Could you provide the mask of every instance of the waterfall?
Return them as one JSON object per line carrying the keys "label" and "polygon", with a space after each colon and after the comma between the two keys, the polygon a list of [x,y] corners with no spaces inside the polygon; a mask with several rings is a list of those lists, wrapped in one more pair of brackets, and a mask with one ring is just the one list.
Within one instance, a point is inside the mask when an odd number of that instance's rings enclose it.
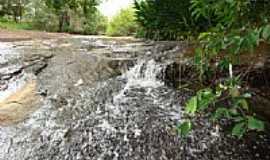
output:
{"label": "waterfall", "polygon": [[162,81],[158,79],[158,75],[161,74],[162,74],[164,67],[163,69],[163,65],[159,64],[158,64],[153,60],[148,61],[142,60],[140,61],[139,61],[137,65],[136,65],[125,74],[124,76],[127,80],[127,86],[134,86],[149,87],[153,87],[155,88],[163,85],[163,83]]}
{"label": "waterfall", "polygon": [[149,91],[147,92],[150,93],[152,89],[160,87],[164,85],[165,84],[161,81],[163,80],[158,79],[158,75],[162,73],[164,68],[162,64],[157,64],[153,59],[148,61],[144,60],[140,60],[136,65],[125,73],[122,77],[123,78],[127,81],[124,88],[120,91],[120,93],[115,96],[114,97],[114,101],[115,103],[119,103],[127,98],[125,94],[127,92],[131,89],[134,88],[145,88]]}

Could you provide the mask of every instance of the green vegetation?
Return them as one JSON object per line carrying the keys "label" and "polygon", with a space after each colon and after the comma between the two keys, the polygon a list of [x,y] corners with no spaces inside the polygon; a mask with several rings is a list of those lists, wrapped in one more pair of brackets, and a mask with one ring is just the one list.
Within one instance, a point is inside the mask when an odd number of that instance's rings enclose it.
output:
{"label": "green vegetation", "polygon": [[113,18],[109,23],[106,34],[112,36],[127,36],[131,35],[135,33],[137,29],[137,24],[135,21],[135,15],[134,10],[132,7],[128,7],[130,8],[123,9],[114,17]]}
{"label": "green vegetation", "polygon": [[0,17],[4,18],[8,21],[1,21],[1,28],[16,29],[32,29],[50,31],[57,32],[65,32],[87,34],[104,34],[106,29],[107,21],[105,17],[99,13],[96,7],[101,2],[98,0],[19,0],[21,1],[13,0],[4,0],[0,2]]}
{"label": "green vegetation", "polygon": [[158,40],[181,40],[185,39],[190,38],[195,35],[202,31],[205,31],[212,22],[208,21],[202,17],[198,17],[196,20],[192,18],[191,4],[190,0],[136,0],[135,5],[137,21],[140,25],[142,29],[138,36]]}
{"label": "green vegetation", "polygon": [[26,6],[29,2],[29,0],[1,0],[0,3],[1,8],[0,11],[0,17],[2,16],[9,15],[13,17],[11,18],[13,18],[15,22],[17,22],[22,19],[23,15],[25,11]]}
{"label": "green vegetation", "polygon": [[17,23],[13,21],[11,21],[0,19],[0,28],[15,30],[32,30],[33,28],[32,24],[28,22],[25,22]]}
{"label": "green vegetation", "polygon": [[[213,112],[212,119],[216,121],[225,118],[231,121],[234,126],[232,130],[232,134],[240,138],[249,130],[264,131],[264,123],[256,118],[256,117],[249,107],[247,99],[251,98],[251,95],[245,87],[242,87],[241,80],[241,75],[233,75],[233,66],[240,63],[240,53],[251,52],[262,42],[269,42],[270,38],[270,28],[269,21],[270,15],[267,11],[270,7],[268,2],[248,1],[221,1],[213,3],[213,1],[195,0],[191,0],[192,5],[191,6],[192,14],[195,20],[199,17],[207,18],[214,17],[215,24],[210,27],[206,32],[202,32],[198,37],[198,41],[200,45],[196,50],[194,63],[196,64],[199,74],[200,81],[204,84],[205,89],[199,90],[196,95],[189,100],[186,105],[186,114],[193,116],[198,112],[209,111]],[[208,81],[215,78],[219,72],[228,72],[227,77],[228,78],[217,80],[213,83],[205,83]],[[186,121],[179,126],[180,130],[186,126]]]}

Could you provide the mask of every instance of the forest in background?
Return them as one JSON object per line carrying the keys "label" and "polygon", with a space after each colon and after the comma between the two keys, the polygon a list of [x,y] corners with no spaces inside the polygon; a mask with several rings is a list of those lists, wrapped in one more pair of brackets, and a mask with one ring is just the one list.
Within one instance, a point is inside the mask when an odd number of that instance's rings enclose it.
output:
{"label": "forest in background", "polygon": [[26,29],[41,30],[52,32],[64,32],[86,34],[104,34],[107,23],[107,19],[96,8],[99,4],[99,0],[2,0],[0,3],[0,12],[1,22],[2,28]]}
{"label": "forest in background", "polygon": [[[112,36],[122,36],[133,35],[138,37],[156,40],[186,40],[191,41],[196,44],[193,62],[196,70],[197,78],[201,86],[193,97],[186,103],[186,112],[189,117],[195,116],[199,112],[204,112],[211,108],[212,118],[218,120],[226,118],[233,122],[232,134],[239,137],[243,136],[245,132],[252,130],[260,131],[264,130],[264,124],[251,110],[247,102],[252,96],[246,83],[243,83],[243,76],[246,73],[235,73],[233,69],[241,63],[241,54],[253,52],[261,43],[269,43],[270,39],[270,27],[269,23],[270,13],[270,2],[267,0],[222,0],[218,1],[214,0],[134,0],[134,6],[122,10],[110,21],[97,10],[100,1],[96,0],[2,0],[0,3],[0,27],[26,29],[32,29],[59,32],[64,32],[86,34],[106,34]],[[179,126],[179,130],[180,134],[185,135],[191,130],[192,126],[191,121],[188,120]]]}

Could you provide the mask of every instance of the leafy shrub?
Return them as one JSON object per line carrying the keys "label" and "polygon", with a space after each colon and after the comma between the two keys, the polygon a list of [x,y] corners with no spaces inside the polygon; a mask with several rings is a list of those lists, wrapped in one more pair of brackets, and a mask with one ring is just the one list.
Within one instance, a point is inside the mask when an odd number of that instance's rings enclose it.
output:
{"label": "leafy shrub", "polygon": [[25,30],[29,30],[33,29],[33,27],[31,23],[29,22],[19,22],[17,23],[13,21],[13,19],[8,16],[2,16],[4,17],[0,17],[0,28],[8,29],[19,30],[21,29]]}
{"label": "leafy shrub", "polygon": [[[68,9],[67,15],[68,19],[68,23],[64,23],[64,26],[62,27],[62,31],[71,33],[86,34],[90,35],[93,34],[104,34],[106,30],[107,23],[107,19],[101,13],[97,11],[85,16],[82,10],[81,9],[77,9],[77,11],[69,10]],[[45,6],[43,8],[36,11],[32,21],[33,25],[36,29],[54,32],[59,31],[59,16],[52,12],[50,8],[49,8]]]}
{"label": "leafy shrub", "polygon": [[[233,124],[232,134],[240,138],[248,131],[252,130],[259,131],[264,131],[264,122],[256,118],[249,107],[247,99],[251,97],[251,96],[245,88],[249,87],[241,87],[241,75],[233,75],[233,65],[238,64],[239,60],[239,55],[244,52],[251,52],[258,46],[260,42],[270,42],[270,27],[269,23],[270,15],[269,11],[270,5],[269,1],[219,1],[191,0],[192,6],[191,5],[192,15],[195,20],[201,17],[209,20],[209,17],[213,17],[215,22],[210,29],[206,32],[201,33],[198,37],[200,47],[197,48],[195,54],[195,63],[200,73],[200,78],[201,82],[204,82],[214,78],[218,71],[228,70],[228,77],[224,80],[217,80],[205,86],[205,89],[201,90],[186,103],[186,113],[193,116],[198,112],[202,112],[210,107],[214,112],[212,116],[214,120],[218,120],[225,118],[232,122]],[[186,125],[192,122],[189,120],[178,126],[180,135],[186,135],[191,128]]]}
{"label": "leafy shrub", "polygon": [[58,31],[58,27],[59,25],[58,21],[58,17],[54,14],[50,12],[49,13],[47,9],[43,9],[45,10],[38,10],[33,18],[32,22],[35,29],[47,31],[54,32]]}
{"label": "leafy shrub", "polygon": [[13,21],[6,21],[2,22],[0,19],[0,28],[6,29],[17,30],[29,30],[33,29],[33,27],[31,23],[27,22],[21,22],[17,23]]}
{"label": "leafy shrub", "polygon": [[140,35],[147,38],[158,40],[173,40],[182,39],[195,33],[199,31],[205,30],[208,26],[208,22],[204,19],[200,19],[195,23],[194,19],[191,18],[192,14],[190,10],[191,5],[190,0],[136,0],[135,3],[136,15],[136,19],[142,28]]}
{"label": "leafy shrub", "polygon": [[135,18],[134,9],[131,7],[130,7],[126,9],[123,9],[114,17],[112,19],[109,23],[106,34],[110,36],[127,36],[131,35],[135,33],[137,29],[137,23],[135,22]]}
{"label": "leafy shrub", "polygon": [[108,19],[98,11],[97,12],[93,14],[87,18],[85,20],[83,27],[83,32],[81,33],[88,34],[92,34],[97,35],[95,34],[102,35],[106,33],[106,31],[108,23]]}
{"label": "leafy shrub", "polygon": [[107,25],[107,18],[97,11],[96,13],[90,14],[86,17],[81,13],[82,14],[79,14],[75,12],[71,12],[70,20],[70,24],[68,28],[68,32],[72,33],[76,33],[89,35],[104,34],[105,34]]}

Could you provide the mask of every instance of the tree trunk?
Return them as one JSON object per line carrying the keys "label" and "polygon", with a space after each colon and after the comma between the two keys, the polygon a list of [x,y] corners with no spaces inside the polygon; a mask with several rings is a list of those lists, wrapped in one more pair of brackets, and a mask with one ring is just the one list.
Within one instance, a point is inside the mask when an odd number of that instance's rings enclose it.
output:
{"label": "tree trunk", "polygon": [[64,14],[60,13],[59,18],[59,32],[62,32],[63,30],[63,24],[64,18],[63,20],[63,15]]}
{"label": "tree trunk", "polygon": [[60,13],[59,18],[59,32],[63,32],[65,28],[69,26],[70,24],[70,18],[67,11],[64,11]]}

